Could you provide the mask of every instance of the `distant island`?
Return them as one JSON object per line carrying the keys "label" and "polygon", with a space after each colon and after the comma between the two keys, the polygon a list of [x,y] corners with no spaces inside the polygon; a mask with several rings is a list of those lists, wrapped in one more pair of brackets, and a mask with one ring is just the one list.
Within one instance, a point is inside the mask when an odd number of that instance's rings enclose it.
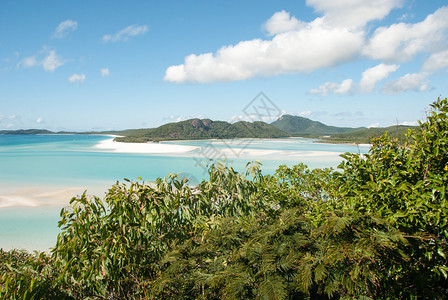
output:
{"label": "distant island", "polygon": [[379,136],[387,132],[390,136],[403,140],[405,139],[405,133],[410,129],[418,130],[418,126],[409,126],[399,125],[382,128],[369,128],[361,127],[357,128],[329,126],[317,121],[314,121],[304,117],[288,115],[283,115],[270,124],[261,121],[249,122],[242,121],[234,123],[230,123],[223,121],[213,121],[209,119],[193,119],[165,124],[156,128],[132,129],[119,131],[83,132],[54,132],[44,129],[10,130],[1,130],[0,134],[7,135],[64,134],[109,134],[120,135],[113,140],[119,142],[136,143],[155,142],[171,140],[227,139],[242,138],[270,138],[301,137],[316,138],[323,142],[338,143],[368,143],[373,136]]}
{"label": "distant island", "polygon": [[245,138],[275,138],[290,137],[291,134],[264,122],[259,121],[251,122],[240,121],[232,124],[224,121],[213,121],[209,119],[197,119],[197,118],[179,122],[166,124],[157,128],[149,129],[130,130],[121,132],[122,137],[119,137],[114,140],[121,142],[143,142],[169,140],[184,140],[207,139],[222,139]]}

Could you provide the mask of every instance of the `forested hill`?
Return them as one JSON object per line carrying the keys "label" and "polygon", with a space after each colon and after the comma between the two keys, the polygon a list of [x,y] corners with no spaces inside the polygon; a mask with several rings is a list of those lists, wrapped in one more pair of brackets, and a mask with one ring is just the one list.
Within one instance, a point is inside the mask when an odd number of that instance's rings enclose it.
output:
{"label": "forested hill", "polygon": [[304,136],[309,135],[313,136],[320,135],[326,135],[341,134],[355,131],[366,128],[363,128],[337,127],[333,126],[329,126],[317,121],[310,120],[310,119],[298,116],[287,115],[283,115],[278,119],[270,124],[277,128],[293,135],[297,135]]}
{"label": "forested hill", "polygon": [[410,129],[414,129],[418,130],[418,126],[411,126],[397,125],[379,128],[368,128],[362,127],[358,128],[342,127],[329,126],[317,121],[315,121],[299,116],[285,115],[270,124],[294,136],[299,136],[320,138],[323,142],[342,143],[369,143],[371,138],[375,136],[378,137],[386,133],[389,136],[404,141],[405,139],[405,133]]}
{"label": "forested hill", "polygon": [[174,140],[219,139],[248,138],[277,138],[295,136],[318,138],[326,142],[345,143],[368,143],[373,136],[380,136],[387,132],[391,136],[403,140],[405,139],[405,134],[408,129],[415,129],[419,127],[407,126],[392,126],[384,128],[356,128],[329,126],[320,122],[297,116],[285,115],[270,124],[263,122],[247,122],[241,121],[233,124],[223,121],[213,121],[209,119],[199,119],[197,118],[174,123],[169,123],[156,128],[138,129],[132,129],[120,131],[82,132],[54,132],[43,129],[0,130],[0,135],[24,135],[47,134],[112,134],[122,136],[114,140],[121,142],[130,142],[139,143],[151,141]]}
{"label": "forested hill", "polygon": [[145,142],[150,141],[173,140],[210,139],[214,138],[219,139],[244,138],[273,138],[288,137],[292,135],[264,122],[249,122],[241,121],[233,124],[223,121],[213,121],[209,119],[200,119],[196,118],[188,120],[174,123],[168,123],[157,128],[147,129],[124,130],[118,134],[125,136],[114,139],[120,142]]}
{"label": "forested hill", "polygon": [[19,130],[0,130],[0,134],[5,135],[27,135],[46,134],[54,134],[54,132],[48,130],[40,129],[28,129],[24,130],[23,129]]}
{"label": "forested hill", "polygon": [[328,141],[336,143],[368,143],[372,137],[378,137],[386,133],[389,137],[395,138],[402,142],[406,140],[406,136],[405,135],[409,129],[412,130],[419,130],[419,127],[415,126],[393,125],[395,126],[391,126],[382,128],[367,128],[341,134],[335,134],[328,137],[322,137],[323,141]]}

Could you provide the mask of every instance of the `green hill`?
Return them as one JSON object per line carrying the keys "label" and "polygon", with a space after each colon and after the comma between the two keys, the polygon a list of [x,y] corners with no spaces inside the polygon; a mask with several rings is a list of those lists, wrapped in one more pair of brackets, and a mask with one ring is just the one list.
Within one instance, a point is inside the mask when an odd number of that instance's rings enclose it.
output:
{"label": "green hill", "polygon": [[214,138],[219,139],[244,138],[273,138],[288,137],[291,135],[269,124],[262,122],[253,122],[253,123],[241,121],[233,124],[222,121],[213,121],[209,119],[199,119],[198,118],[174,123],[168,123],[157,128],[147,129],[126,130],[118,133],[123,136],[114,140],[121,142],[145,142],[150,141],[194,139],[210,139]]}
{"label": "green hill", "polygon": [[314,121],[303,117],[297,116],[287,115],[283,115],[277,120],[270,124],[277,128],[284,131],[296,136],[315,136],[328,135],[339,134],[356,131],[364,128],[355,128],[341,127],[329,126],[317,121]]}
{"label": "green hill", "polygon": [[25,130],[22,129],[18,130],[0,130],[0,134],[7,135],[27,135],[46,134],[54,134],[54,132],[48,130],[40,129],[27,129]]}
{"label": "green hill", "polygon": [[414,130],[418,130],[420,127],[414,126],[395,125],[395,126],[386,127],[382,128],[373,128],[363,129],[351,132],[340,134],[336,134],[329,137],[324,137],[323,140],[326,141],[345,143],[351,142],[352,143],[368,143],[372,137],[376,136],[380,136],[387,132],[388,136],[399,139],[401,141],[405,141],[405,134],[409,129]]}

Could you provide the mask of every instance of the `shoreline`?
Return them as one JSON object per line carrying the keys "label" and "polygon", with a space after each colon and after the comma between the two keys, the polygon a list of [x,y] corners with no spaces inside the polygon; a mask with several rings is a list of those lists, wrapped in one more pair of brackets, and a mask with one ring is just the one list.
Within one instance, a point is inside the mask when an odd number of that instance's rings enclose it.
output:
{"label": "shoreline", "polygon": [[86,195],[102,197],[112,185],[106,182],[104,183],[85,186],[63,185],[48,185],[28,184],[30,183],[8,185],[4,182],[0,186],[1,191],[0,196],[0,210],[17,207],[61,207],[68,206],[71,199],[81,195],[86,191]]}

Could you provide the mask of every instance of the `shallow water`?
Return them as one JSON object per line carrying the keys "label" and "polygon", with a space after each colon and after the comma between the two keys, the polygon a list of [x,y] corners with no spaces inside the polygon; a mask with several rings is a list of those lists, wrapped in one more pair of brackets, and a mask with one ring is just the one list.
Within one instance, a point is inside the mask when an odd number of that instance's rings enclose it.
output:
{"label": "shallow water", "polygon": [[[60,209],[67,204],[71,197],[81,194],[85,189],[90,194],[102,196],[107,189],[118,180],[142,178],[146,181],[152,181],[169,173],[180,173],[180,176],[190,178],[192,183],[196,184],[203,179],[207,179],[205,165],[210,158],[227,158],[227,163],[241,172],[248,161],[259,160],[263,163],[262,169],[264,174],[272,174],[279,165],[284,164],[291,166],[303,162],[311,168],[336,167],[343,160],[339,155],[345,152],[357,152],[364,153],[368,151],[368,147],[314,143],[314,140],[297,138],[266,140],[259,139],[243,140],[214,140],[161,142],[158,146],[171,146],[174,150],[176,145],[194,146],[193,150],[185,151],[183,149],[192,147],[179,147],[179,152],[163,153],[124,153],[112,148],[108,149],[98,148],[99,143],[110,140],[110,136],[86,135],[36,135],[28,136],[0,135],[0,248],[6,249],[17,248],[47,250],[54,245],[58,231],[57,225]],[[129,143],[126,148],[133,147]]]}

